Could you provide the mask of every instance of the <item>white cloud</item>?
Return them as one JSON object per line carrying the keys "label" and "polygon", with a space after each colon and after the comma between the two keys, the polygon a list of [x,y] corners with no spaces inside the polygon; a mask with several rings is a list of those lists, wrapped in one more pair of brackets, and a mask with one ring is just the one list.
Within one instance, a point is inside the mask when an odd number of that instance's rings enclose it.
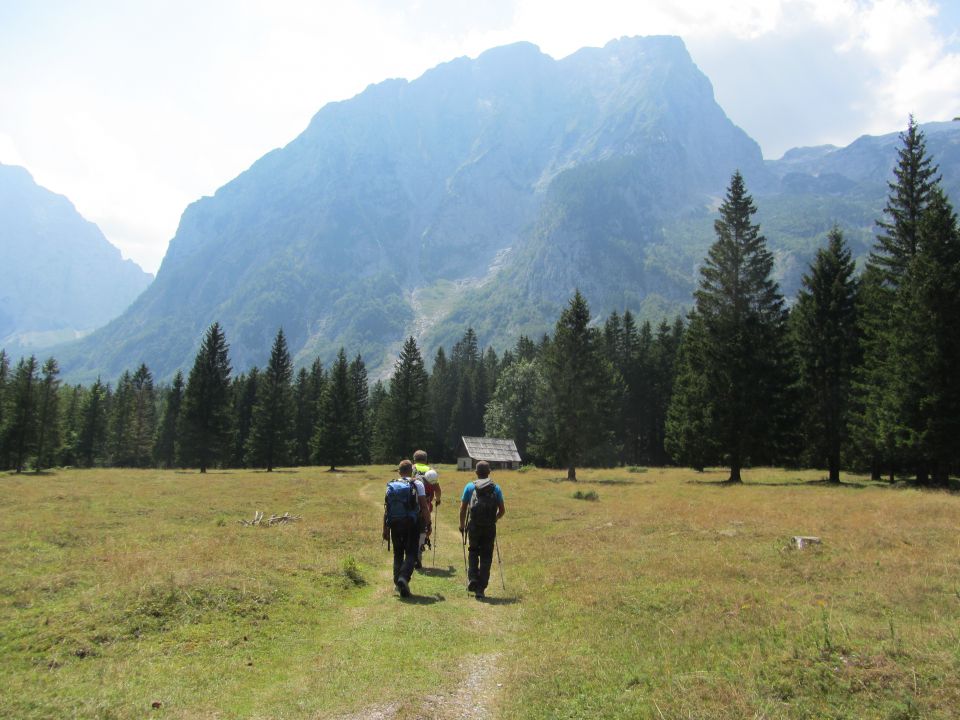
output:
{"label": "white cloud", "polygon": [[23,165],[23,159],[12,137],[8,134],[0,133],[0,163],[8,165]]}

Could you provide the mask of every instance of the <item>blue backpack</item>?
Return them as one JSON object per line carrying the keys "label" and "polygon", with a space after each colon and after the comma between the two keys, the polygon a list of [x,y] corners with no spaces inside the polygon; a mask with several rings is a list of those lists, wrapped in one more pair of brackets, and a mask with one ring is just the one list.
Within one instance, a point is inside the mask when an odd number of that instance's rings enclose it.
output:
{"label": "blue backpack", "polygon": [[410,519],[415,522],[419,519],[419,503],[416,485],[412,480],[398,479],[392,481],[387,484],[385,499],[385,519],[388,524],[392,524],[397,521]]}

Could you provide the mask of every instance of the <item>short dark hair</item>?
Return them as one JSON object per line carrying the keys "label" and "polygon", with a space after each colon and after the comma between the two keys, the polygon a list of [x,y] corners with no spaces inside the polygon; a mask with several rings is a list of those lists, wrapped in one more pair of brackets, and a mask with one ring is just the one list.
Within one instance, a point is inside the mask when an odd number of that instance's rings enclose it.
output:
{"label": "short dark hair", "polygon": [[413,464],[409,459],[404,459],[399,463],[398,470],[401,476],[408,476],[412,474],[412,470]]}
{"label": "short dark hair", "polygon": [[415,462],[426,462],[428,458],[427,452],[421,449],[417,449],[414,453],[413,457]]}
{"label": "short dark hair", "polygon": [[490,466],[488,462],[482,460],[477,462],[475,469],[477,477],[482,479],[488,477],[490,473]]}

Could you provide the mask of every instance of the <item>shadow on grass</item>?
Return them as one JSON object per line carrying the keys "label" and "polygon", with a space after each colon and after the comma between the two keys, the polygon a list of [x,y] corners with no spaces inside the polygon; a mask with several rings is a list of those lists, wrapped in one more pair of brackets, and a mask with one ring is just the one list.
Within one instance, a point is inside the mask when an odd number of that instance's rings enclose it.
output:
{"label": "shadow on grass", "polygon": [[421,574],[430,577],[439,577],[448,578],[453,577],[456,573],[456,568],[453,566],[448,566],[446,569],[437,567],[425,567],[417,571]]}
{"label": "shadow on grass", "polygon": [[591,479],[579,478],[575,481],[571,481],[564,477],[549,478],[548,482],[556,484],[565,483],[569,483],[574,486],[579,485],[639,485],[654,484],[653,480],[640,480],[615,478],[597,479]]}
{"label": "shadow on grass", "polygon": [[405,604],[420,605],[432,605],[439,602],[443,602],[447,599],[443,595],[439,594],[432,596],[413,595],[406,598],[397,596],[397,600]]}
{"label": "shadow on grass", "polygon": [[852,482],[846,482],[834,483],[827,479],[766,482],[731,482],[727,480],[701,480],[693,479],[687,481],[687,484],[721,487],[727,488],[732,487],[813,487],[853,489],[862,489],[870,486],[870,483]]}
{"label": "shadow on grass", "polygon": [[486,596],[476,600],[486,604],[498,606],[503,605],[512,605],[520,602],[520,598],[516,597],[496,597]]}

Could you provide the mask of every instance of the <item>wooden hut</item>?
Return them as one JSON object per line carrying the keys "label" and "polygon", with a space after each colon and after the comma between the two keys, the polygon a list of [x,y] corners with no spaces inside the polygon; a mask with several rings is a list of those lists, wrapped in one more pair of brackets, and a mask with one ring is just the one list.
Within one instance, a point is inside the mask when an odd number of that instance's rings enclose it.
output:
{"label": "wooden hut", "polygon": [[462,436],[458,450],[457,470],[470,470],[475,468],[477,462],[482,460],[487,461],[492,469],[520,469],[521,459],[514,440],[498,438],[470,437]]}

